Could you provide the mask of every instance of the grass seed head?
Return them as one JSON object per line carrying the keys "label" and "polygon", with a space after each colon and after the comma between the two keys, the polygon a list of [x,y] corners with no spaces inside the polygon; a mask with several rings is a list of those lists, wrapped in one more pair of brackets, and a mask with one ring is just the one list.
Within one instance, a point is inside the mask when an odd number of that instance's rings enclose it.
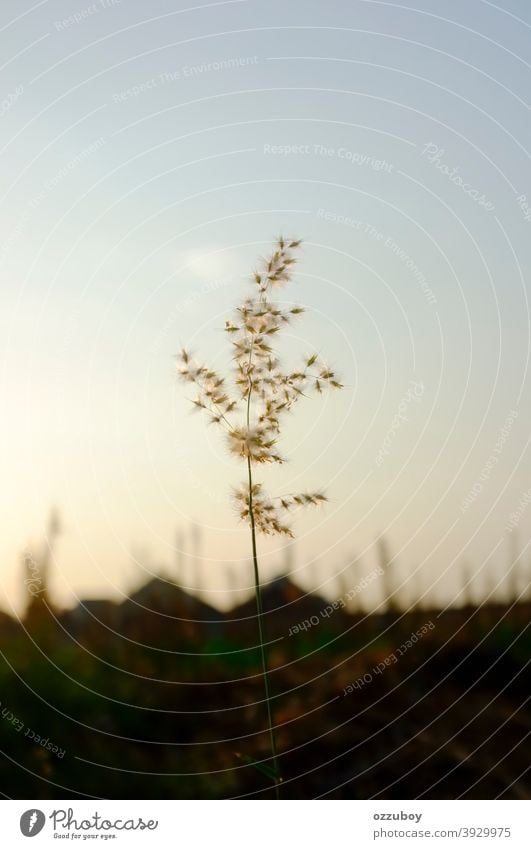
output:
{"label": "grass seed head", "polygon": [[[197,398],[192,402],[195,410],[204,410],[210,423],[221,426],[226,430],[228,450],[231,454],[247,463],[250,473],[254,465],[269,463],[283,463],[284,459],[277,449],[283,417],[293,410],[296,403],[312,391],[322,395],[323,387],[343,388],[333,370],[321,363],[316,353],[305,358],[301,370],[284,371],[271,343],[292,320],[305,312],[299,305],[284,309],[270,299],[273,290],[292,281],[301,240],[280,236],[268,257],[262,259],[251,278],[256,288],[254,296],[247,297],[235,308],[234,319],[225,323],[225,331],[230,335],[233,355],[233,371],[232,388],[228,386],[228,381],[214,370],[193,360],[185,347],[180,351],[178,373],[181,381],[195,384],[198,392]],[[286,516],[300,507],[321,505],[327,498],[322,492],[296,494],[270,500],[259,483],[246,484],[235,491],[234,498],[240,519],[253,524],[261,533],[294,536]]]}

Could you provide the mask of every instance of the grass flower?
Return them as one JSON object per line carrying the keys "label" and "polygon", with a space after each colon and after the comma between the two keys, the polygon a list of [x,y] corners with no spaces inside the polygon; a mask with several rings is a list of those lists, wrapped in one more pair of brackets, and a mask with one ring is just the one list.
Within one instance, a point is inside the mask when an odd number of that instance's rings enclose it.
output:
{"label": "grass flower", "polygon": [[178,370],[181,380],[195,386],[197,395],[192,401],[195,409],[204,412],[210,423],[225,430],[228,450],[245,463],[247,473],[246,479],[234,492],[234,501],[240,518],[250,526],[258,623],[271,750],[272,770],[277,798],[281,781],[278,764],[264,633],[262,602],[257,550],[257,533],[293,536],[291,524],[293,513],[300,508],[321,505],[327,498],[321,491],[272,498],[265,492],[261,483],[255,481],[255,466],[286,462],[278,448],[282,422],[302,398],[314,393],[321,394],[325,388],[340,389],[342,385],[331,368],[321,361],[316,353],[306,356],[299,367],[291,371],[282,366],[274,348],[278,335],[304,312],[302,307],[283,308],[273,300],[274,292],[291,281],[300,240],[287,240],[281,237],[277,241],[271,254],[260,262],[252,277],[254,293],[236,307],[232,320],[226,321],[225,328],[233,355],[233,372],[231,381],[206,365],[193,360],[186,348],[180,352]]}

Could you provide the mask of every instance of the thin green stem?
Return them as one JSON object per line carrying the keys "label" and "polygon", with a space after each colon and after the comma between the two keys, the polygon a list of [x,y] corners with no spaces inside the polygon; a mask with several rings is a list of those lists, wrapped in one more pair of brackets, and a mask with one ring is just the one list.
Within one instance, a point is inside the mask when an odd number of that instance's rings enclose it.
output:
{"label": "thin green stem", "polygon": [[[252,549],[258,625],[264,686],[268,720],[268,726],[274,774],[275,794],[276,799],[280,800],[280,786],[281,780],[278,762],[274,726],[272,712],[269,679],[269,674],[265,644],[262,600],[257,552],[255,523],[253,505],[253,486],[251,458],[249,452],[247,456],[250,524],[251,528]],[[252,355],[253,344],[251,343],[249,354],[249,364],[248,371],[249,387],[247,401],[247,430],[250,426],[250,411],[252,388],[252,380],[250,370]]]}
{"label": "thin green stem", "polygon": [[274,726],[272,713],[269,680],[269,675],[265,645],[262,602],[256,543],[256,534],[252,501],[252,470],[250,458],[248,456],[249,498],[249,503],[254,573],[258,624],[264,685],[268,719],[268,728],[269,732],[273,767],[275,775],[275,797],[280,800],[280,787],[281,779],[278,764]]}

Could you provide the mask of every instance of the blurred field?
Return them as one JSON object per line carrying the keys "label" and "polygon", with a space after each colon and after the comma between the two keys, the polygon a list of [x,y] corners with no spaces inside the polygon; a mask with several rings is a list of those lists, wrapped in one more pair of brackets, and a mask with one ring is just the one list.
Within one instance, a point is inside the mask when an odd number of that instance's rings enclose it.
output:
{"label": "blurred field", "polygon": [[[14,798],[185,798],[270,797],[269,779],[259,768],[269,752],[253,601],[224,616],[163,579],[154,579],[124,603],[92,602],[63,613],[54,611],[44,592],[34,598],[24,622],[18,623],[3,614],[0,620],[0,791]],[[531,798],[529,743],[531,716],[529,711],[530,603],[470,607],[445,611],[419,610],[372,615],[350,614],[341,608],[324,617],[328,601],[304,594],[286,577],[266,587],[267,629],[284,798]],[[294,626],[305,621],[310,624],[294,634]]]}

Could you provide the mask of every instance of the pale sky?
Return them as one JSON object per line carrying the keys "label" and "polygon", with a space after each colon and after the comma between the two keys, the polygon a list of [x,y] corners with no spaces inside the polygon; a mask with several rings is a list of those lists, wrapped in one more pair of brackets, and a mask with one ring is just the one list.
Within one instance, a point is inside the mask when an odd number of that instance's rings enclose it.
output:
{"label": "pale sky", "polygon": [[[20,554],[27,544],[40,545],[51,505],[59,508],[64,528],[57,547],[53,586],[56,600],[72,605],[78,596],[119,596],[163,565],[176,576],[178,527],[187,535],[191,522],[202,526],[201,581],[208,600],[226,607],[229,562],[243,597],[250,581],[248,533],[234,515],[228,494],[244,471],[226,455],[222,437],[190,412],[186,392],[175,378],[173,355],[186,343],[220,366],[228,362],[227,341],[221,329],[233,306],[249,291],[248,274],[279,232],[305,240],[295,284],[281,296],[308,309],[290,333],[293,361],[316,348],[341,374],[347,388],[329,399],[304,401],[286,431],[283,449],[292,462],[265,475],[271,493],[323,487],[331,499],[326,509],[296,520],[296,579],[331,596],[339,590],[338,573],[358,554],[365,574],[375,567],[374,539],[386,534],[406,599],[428,589],[438,604],[455,601],[465,559],[478,571],[478,594],[495,578],[503,584],[510,544],[528,545],[531,511],[522,500],[530,488],[529,280],[531,220],[530,152],[531,10],[523,0],[418,3],[248,0],[199,4],[167,2],[9,2],[2,3],[0,250],[1,517],[1,605],[10,610],[22,601]],[[261,541],[265,576],[276,574],[286,557],[284,540]],[[518,531],[506,530],[516,510]]]}

